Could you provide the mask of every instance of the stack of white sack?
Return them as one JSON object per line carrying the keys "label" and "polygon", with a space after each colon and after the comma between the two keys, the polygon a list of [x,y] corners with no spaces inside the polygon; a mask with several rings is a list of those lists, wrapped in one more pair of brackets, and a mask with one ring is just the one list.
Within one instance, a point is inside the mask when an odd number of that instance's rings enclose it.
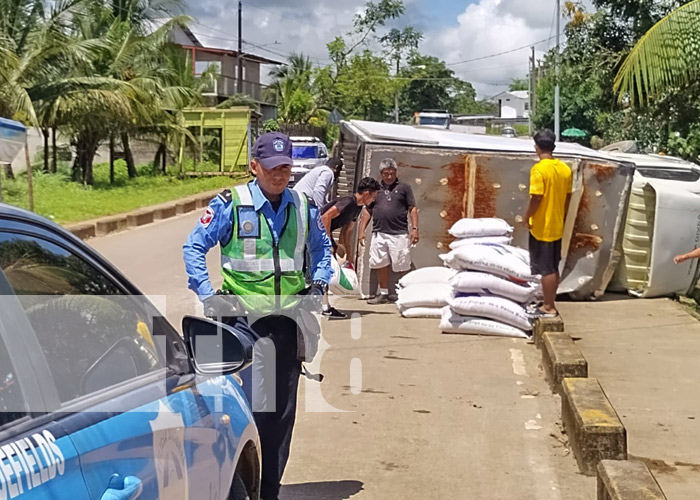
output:
{"label": "stack of white sack", "polygon": [[[440,327],[443,332],[454,333],[475,334],[527,338],[532,328],[530,318],[524,306],[533,301],[538,293],[537,277],[531,274],[528,252],[522,249],[498,243],[472,243],[461,244],[447,254],[440,255],[446,265],[458,273],[449,279],[454,292],[442,311]],[[462,219],[450,230],[451,234],[471,234],[478,233],[480,227],[490,227],[493,232],[500,226],[504,232],[509,225],[497,218],[489,223],[487,219],[476,219],[471,229],[468,220]]]}
{"label": "stack of white sack", "polygon": [[490,243],[508,245],[512,242],[512,236],[513,228],[504,220],[496,218],[466,219],[458,220],[450,229],[448,233],[456,238],[450,245],[450,249],[453,250],[468,244],[483,243]]}
{"label": "stack of white sack", "polygon": [[396,303],[402,316],[408,318],[440,318],[442,314],[442,308],[447,305],[452,295],[452,287],[448,281],[458,273],[454,269],[443,267],[429,267],[419,269],[407,274],[399,280],[397,289],[398,299]]}

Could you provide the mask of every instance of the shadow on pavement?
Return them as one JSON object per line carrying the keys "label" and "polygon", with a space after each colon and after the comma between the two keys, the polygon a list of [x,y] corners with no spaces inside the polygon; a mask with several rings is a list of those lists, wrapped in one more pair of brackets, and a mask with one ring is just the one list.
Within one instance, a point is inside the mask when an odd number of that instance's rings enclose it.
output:
{"label": "shadow on pavement", "polygon": [[352,480],[344,480],[342,481],[325,481],[283,485],[281,489],[280,500],[342,500],[349,499],[356,494],[363,490],[363,482]]}

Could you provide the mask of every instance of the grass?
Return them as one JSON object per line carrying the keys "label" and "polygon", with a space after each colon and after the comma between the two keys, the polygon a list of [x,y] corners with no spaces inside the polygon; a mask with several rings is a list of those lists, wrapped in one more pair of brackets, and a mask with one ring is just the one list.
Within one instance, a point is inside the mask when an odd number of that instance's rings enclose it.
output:
{"label": "grass", "polygon": [[[513,127],[518,137],[523,136],[529,136],[529,127],[530,126],[526,125],[517,124],[512,126]],[[501,135],[502,129],[505,126],[497,125],[487,125],[486,130],[486,135]]]}
{"label": "grass", "polygon": [[[126,212],[146,206],[167,202],[209,190],[222,189],[245,181],[246,179],[225,177],[177,178],[173,171],[170,175],[154,174],[150,164],[137,167],[139,175],[134,179],[128,179],[125,162],[118,160],[115,164],[115,184],[109,184],[109,164],[94,165],[94,186],[85,186],[70,180],[70,168],[67,164],[60,165],[58,174],[34,173],[34,204],[35,212],[62,224],[82,221],[99,217]],[[2,179],[3,202],[28,209],[28,197],[27,180],[25,175],[18,175],[14,181]]]}

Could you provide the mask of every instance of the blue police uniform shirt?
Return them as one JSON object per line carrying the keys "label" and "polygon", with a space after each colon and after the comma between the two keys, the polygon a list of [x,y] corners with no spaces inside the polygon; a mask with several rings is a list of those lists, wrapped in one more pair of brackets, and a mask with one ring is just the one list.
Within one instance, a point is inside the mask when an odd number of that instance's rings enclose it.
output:
{"label": "blue police uniform shirt", "polygon": [[[230,191],[224,191],[211,200],[205,212],[183,246],[185,266],[188,277],[188,287],[196,293],[201,300],[216,294],[210,282],[206,261],[206,255],[209,250],[218,244],[226,245],[232,237],[233,223],[232,212],[234,208]],[[331,244],[320,218],[319,209],[309,203],[309,230],[306,242],[311,261],[312,280],[329,283],[332,275],[331,260]],[[294,197],[288,188],[282,193],[279,207],[275,211],[272,205],[262,192],[256,180],[248,183],[256,213],[262,213],[267,220],[276,244],[286,221],[286,209],[288,204],[294,204]]]}

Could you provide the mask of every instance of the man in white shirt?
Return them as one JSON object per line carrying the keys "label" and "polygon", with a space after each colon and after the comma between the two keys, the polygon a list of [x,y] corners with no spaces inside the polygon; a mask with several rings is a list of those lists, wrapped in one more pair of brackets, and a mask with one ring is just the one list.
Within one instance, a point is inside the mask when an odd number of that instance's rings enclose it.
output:
{"label": "man in white shirt", "polygon": [[310,171],[295,185],[293,189],[301,194],[305,194],[319,209],[325,206],[328,201],[329,196],[333,183],[338,176],[342,167],[342,162],[338,159],[332,157],[326,165],[315,167]]}

